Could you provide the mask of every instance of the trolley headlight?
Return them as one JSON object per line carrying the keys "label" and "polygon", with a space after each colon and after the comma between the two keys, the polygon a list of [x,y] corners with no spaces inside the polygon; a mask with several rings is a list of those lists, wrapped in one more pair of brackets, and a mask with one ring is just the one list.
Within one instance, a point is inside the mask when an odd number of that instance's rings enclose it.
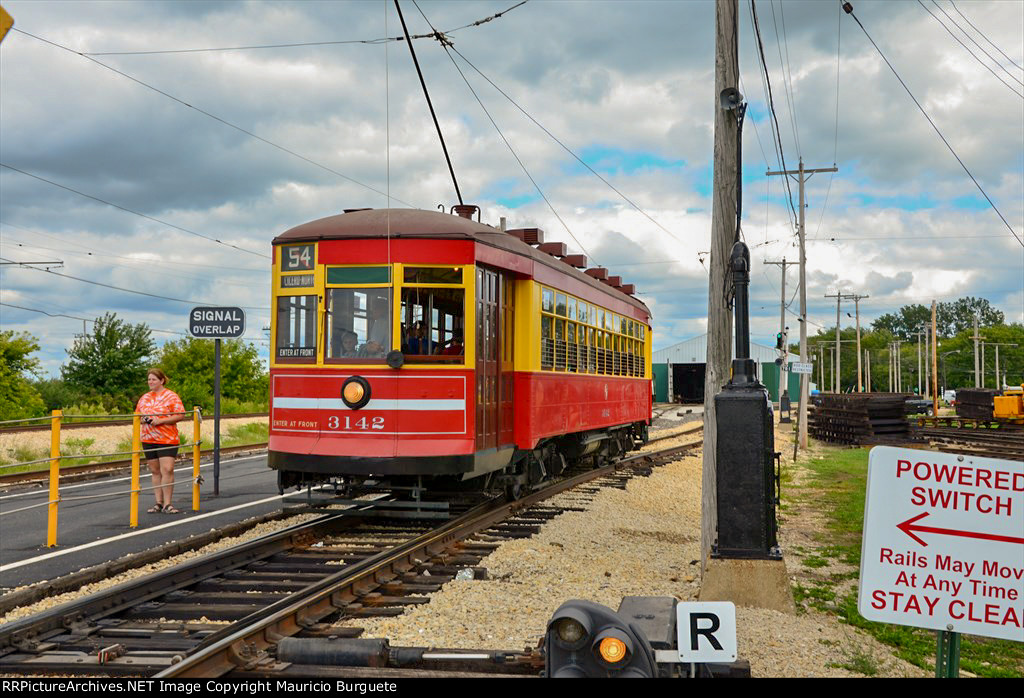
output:
{"label": "trolley headlight", "polygon": [[343,383],[341,394],[342,399],[345,405],[352,409],[360,409],[369,402],[371,394],[370,385],[364,378],[356,376],[352,376]]}

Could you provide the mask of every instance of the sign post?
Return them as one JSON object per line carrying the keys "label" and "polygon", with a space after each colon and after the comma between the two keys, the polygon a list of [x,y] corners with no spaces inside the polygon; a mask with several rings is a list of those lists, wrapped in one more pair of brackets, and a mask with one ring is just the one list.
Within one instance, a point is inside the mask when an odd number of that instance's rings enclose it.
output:
{"label": "sign post", "polygon": [[214,475],[214,496],[219,496],[220,450],[221,344],[221,338],[240,338],[245,332],[245,313],[240,307],[196,307],[191,310],[189,316],[189,333],[194,337],[215,339],[214,404],[214,442],[213,453]]}
{"label": "sign post", "polygon": [[1024,642],[1024,462],[882,446],[870,450],[860,576],[859,613],[870,620],[938,630],[936,676],[958,675],[960,633]]}

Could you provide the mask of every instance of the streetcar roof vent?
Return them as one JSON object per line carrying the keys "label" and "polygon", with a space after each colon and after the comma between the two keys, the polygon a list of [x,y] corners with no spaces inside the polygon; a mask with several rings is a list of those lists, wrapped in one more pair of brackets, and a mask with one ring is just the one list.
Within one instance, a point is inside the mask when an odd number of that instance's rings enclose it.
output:
{"label": "streetcar roof vent", "polygon": [[538,245],[544,243],[544,233],[543,229],[532,227],[534,228],[522,228],[510,229],[505,232],[517,238],[530,245]]}
{"label": "streetcar roof vent", "polygon": [[608,275],[608,269],[601,267],[596,267],[594,268],[586,269],[585,274],[599,280],[603,280],[607,279]]}
{"label": "streetcar roof vent", "polygon": [[569,265],[579,269],[585,269],[587,265],[587,260],[585,255],[567,255],[562,258],[562,261]]}
{"label": "streetcar roof vent", "polygon": [[538,250],[552,256],[561,258],[567,256],[567,247],[565,243],[555,242],[550,242],[546,243],[543,243],[538,246]]}

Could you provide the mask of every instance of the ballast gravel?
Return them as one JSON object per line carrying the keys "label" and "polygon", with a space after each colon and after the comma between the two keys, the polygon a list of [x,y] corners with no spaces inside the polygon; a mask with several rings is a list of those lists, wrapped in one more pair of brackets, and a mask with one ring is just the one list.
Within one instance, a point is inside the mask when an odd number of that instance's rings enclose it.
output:
{"label": "ballast gravel", "polygon": [[[507,541],[478,564],[487,569],[487,579],[456,579],[444,585],[428,604],[415,605],[398,617],[352,619],[341,624],[365,628],[364,637],[387,637],[393,646],[421,646],[518,650],[534,646],[544,633],[551,614],[565,600],[579,597],[616,608],[624,595],[673,596],[683,601],[696,600],[700,589],[700,486],[702,461],[700,451],[655,470],[651,476],[633,478],[624,490],[604,487],[591,502],[568,491],[545,505],[586,506],[586,512],[568,511],[547,524],[532,538]],[[754,677],[855,677],[863,675],[845,668],[866,660],[884,677],[929,676],[926,672],[894,657],[889,649],[854,628],[842,624],[834,617],[813,611],[793,616],[770,610],[740,607],[737,611],[739,656],[750,662]],[[648,450],[699,440],[699,436],[691,434],[653,444]],[[777,432],[777,449],[789,435]]]}

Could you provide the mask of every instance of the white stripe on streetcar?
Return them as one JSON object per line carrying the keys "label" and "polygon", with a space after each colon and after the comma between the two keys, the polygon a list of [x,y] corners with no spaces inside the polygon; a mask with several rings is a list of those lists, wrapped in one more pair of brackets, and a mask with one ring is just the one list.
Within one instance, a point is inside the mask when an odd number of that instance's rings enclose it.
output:
{"label": "white stripe on streetcar", "polygon": [[[372,399],[361,409],[366,410],[417,411],[465,411],[465,401],[457,399],[439,400]],[[311,398],[289,397],[274,397],[272,404],[273,409],[345,410],[350,409],[340,398]]]}

